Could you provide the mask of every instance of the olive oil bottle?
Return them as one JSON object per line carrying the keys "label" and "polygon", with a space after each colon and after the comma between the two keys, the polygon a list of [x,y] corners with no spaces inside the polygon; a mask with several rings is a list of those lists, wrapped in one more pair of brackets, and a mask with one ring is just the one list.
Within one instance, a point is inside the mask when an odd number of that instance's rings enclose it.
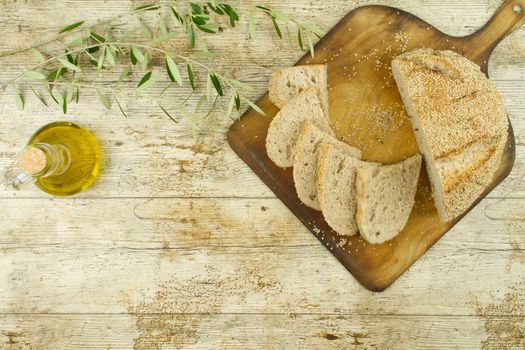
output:
{"label": "olive oil bottle", "polygon": [[68,196],[81,192],[91,185],[99,173],[100,167],[100,151],[96,140],[90,132],[81,126],[68,122],[56,122],[43,126],[32,136],[20,157],[20,166],[24,173],[16,178],[13,184],[15,188],[20,188],[24,183],[33,182],[43,191],[56,196]]}

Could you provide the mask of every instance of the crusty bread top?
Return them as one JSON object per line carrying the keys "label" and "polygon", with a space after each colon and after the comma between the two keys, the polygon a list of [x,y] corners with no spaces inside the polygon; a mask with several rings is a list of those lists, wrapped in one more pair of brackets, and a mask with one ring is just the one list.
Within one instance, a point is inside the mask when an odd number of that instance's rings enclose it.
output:
{"label": "crusty bread top", "polygon": [[420,49],[397,56],[391,64],[403,75],[408,96],[412,101],[417,113],[421,127],[431,152],[435,160],[461,153],[466,147],[484,138],[501,137],[506,139],[508,120],[501,96],[491,81],[480,71],[480,67],[459,54],[452,51],[436,51],[429,49]]}
{"label": "crusty bread top", "polygon": [[277,70],[271,75],[269,83],[269,97],[271,102],[275,104],[278,108],[283,108],[287,102],[308,88],[316,88],[320,97],[325,115],[329,119],[327,80],[327,65],[304,65],[302,66],[285,67]]}

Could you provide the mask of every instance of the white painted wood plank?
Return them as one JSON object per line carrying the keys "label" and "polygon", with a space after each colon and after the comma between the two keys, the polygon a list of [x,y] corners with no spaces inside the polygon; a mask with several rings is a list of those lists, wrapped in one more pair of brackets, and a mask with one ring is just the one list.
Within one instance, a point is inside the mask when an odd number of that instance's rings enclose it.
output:
{"label": "white painted wood plank", "polygon": [[[157,293],[166,294],[167,302],[161,307],[151,306],[150,312],[330,312],[406,314],[472,315],[474,311],[472,300],[484,302],[492,298],[504,299],[504,294],[517,288],[522,290],[515,298],[525,306],[524,294],[525,272],[521,267],[525,260],[524,243],[525,219],[522,202],[516,199],[488,200],[442,239],[394,284],[385,292],[376,295],[362,288],[322,245],[275,199],[259,200],[203,199],[188,201],[155,200],[137,207],[135,213],[143,219],[136,218],[127,208],[132,208],[134,203],[118,204],[121,199],[108,200],[106,206],[97,208],[102,200],[51,201],[44,205],[25,208],[33,215],[18,223],[0,240],[0,312],[128,312],[136,306],[147,302]],[[16,199],[9,214],[21,211]],[[56,218],[59,212],[65,219]]]}
{"label": "white painted wood plank", "polygon": [[[5,348],[24,349],[49,348],[58,349],[84,349],[89,348],[112,349],[211,349],[396,349],[493,349],[513,348],[517,349],[525,344],[520,332],[524,325],[518,317],[498,316],[454,316],[450,317],[362,315],[334,314],[318,315],[291,314],[283,315],[220,314],[194,315],[190,314],[148,315],[85,315],[0,315],[0,346]],[[516,326],[507,334],[499,333],[497,327],[506,324]]]}

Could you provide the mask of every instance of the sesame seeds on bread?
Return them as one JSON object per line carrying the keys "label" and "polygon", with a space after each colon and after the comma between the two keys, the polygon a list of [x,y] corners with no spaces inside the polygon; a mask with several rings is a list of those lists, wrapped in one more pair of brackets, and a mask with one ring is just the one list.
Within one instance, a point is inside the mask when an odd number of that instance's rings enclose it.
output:
{"label": "sesame seeds on bread", "polygon": [[392,69],[397,85],[412,123],[413,129],[420,149],[424,157],[431,184],[436,207],[441,221],[451,221],[467,210],[491,182],[498,167],[507,140],[508,120],[501,96],[493,84],[480,70],[479,66],[457,53],[450,51],[436,51],[429,49],[419,49],[399,56],[392,61]]}

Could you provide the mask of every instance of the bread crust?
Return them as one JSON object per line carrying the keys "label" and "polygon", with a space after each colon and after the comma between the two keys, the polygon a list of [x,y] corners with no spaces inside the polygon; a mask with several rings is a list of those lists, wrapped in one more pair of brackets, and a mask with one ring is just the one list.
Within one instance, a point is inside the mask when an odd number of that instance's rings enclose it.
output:
{"label": "bread crust", "polygon": [[452,220],[466,211],[491,182],[498,168],[508,136],[508,119],[501,96],[494,85],[480,70],[479,66],[457,53],[450,51],[436,51],[429,49],[420,49],[398,56],[392,63],[393,72],[412,124],[421,152],[425,155],[426,166],[432,183],[433,193],[441,220],[446,221]]}

